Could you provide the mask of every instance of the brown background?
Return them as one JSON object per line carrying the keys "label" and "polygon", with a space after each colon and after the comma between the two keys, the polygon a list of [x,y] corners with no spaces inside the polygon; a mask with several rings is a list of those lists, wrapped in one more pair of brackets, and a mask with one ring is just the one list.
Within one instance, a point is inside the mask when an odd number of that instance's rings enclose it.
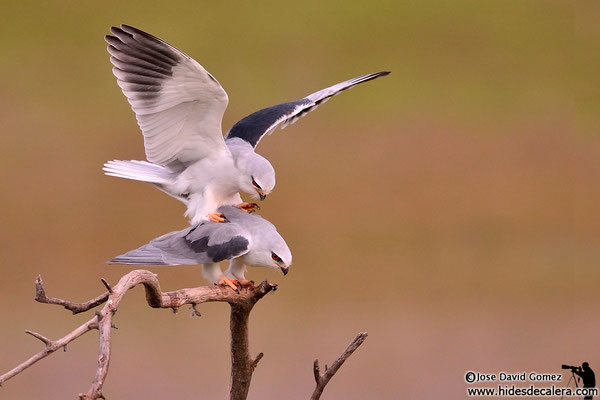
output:
{"label": "brown background", "polygon": [[[262,301],[253,313],[251,327],[252,353],[266,353],[254,376],[250,399],[307,399],[313,387],[312,360],[331,362],[358,331],[369,331],[369,338],[331,382],[324,399],[466,398],[465,372],[559,372],[560,364],[587,361],[600,373],[598,294],[600,250],[598,104],[598,8],[596,2],[532,1],[399,2],[385,1],[225,2],[130,2],[118,4],[71,1],[4,2],[0,36],[1,202],[0,369],[4,372],[40,349],[41,343],[22,333],[27,328],[57,339],[90,316],[73,316],[59,308],[34,303],[33,278],[42,273],[49,294],[82,302],[101,292],[100,276],[113,283],[130,268],[104,265],[105,260],[186,224],[182,205],[149,186],[103,176],[100,167],[108,159],[144,159],[142,140],[133,115],[112,76],[103,38],[110,25],[128,23],[164,38],[193,56],[219,79],[232,99],[223,124],[225,130],[242,117],[262,107],[291,100],[353,76],[389,68],[393,74],[346,92],[284,131],[279,130],[260,144],[259,151],[273,162],[279,178],[276,190],[263,204],[262,215],[276,224],[294,253],[294,265],[286,278],[267,269],[251,270],[250,279],[277,281],[281,290]],[[111,399],[224,398],[229,381],[228,312],[224,304],[202,305],[202,318],[147,308],[140,288],[129,294],[117,315],[112,364],[104,392]],[[98,337],[90,334],[3,385],[1,399],[64,399],[86,390],[94,374]],[[166,291],[205,284],[198,267],[153,268]]]}

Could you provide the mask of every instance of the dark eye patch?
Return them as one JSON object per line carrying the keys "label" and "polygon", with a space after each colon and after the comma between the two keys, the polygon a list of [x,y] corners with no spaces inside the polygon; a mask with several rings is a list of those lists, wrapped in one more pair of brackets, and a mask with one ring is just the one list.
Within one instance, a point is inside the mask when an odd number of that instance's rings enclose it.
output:
{"label": "dark eye patch", "polygon": [[252,183],[255,187],[259,189],[259,190],[263,188],[259,187],[261,186],[257,184],[253,177],[252,178]]}

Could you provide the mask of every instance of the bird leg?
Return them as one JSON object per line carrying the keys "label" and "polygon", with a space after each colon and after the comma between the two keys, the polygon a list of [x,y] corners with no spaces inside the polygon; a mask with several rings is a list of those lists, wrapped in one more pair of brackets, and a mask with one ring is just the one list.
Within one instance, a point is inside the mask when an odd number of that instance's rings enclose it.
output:
{"label": "bird leg", "polygon": [[242,210],[247,212],[248,213],[252,213],[257,211],[260,210],[260,206],[258,204],[254,203],[243,202],[234,206],[241,209]]}
{"label": "bird leg", "polygon": [[208,219],[213,222],[222,223],[229,222],[225,216],[221,213],[212,213],[208,215]]}
{"label": "bird leg", "polygon": [[234,290],[234,291],[239,292],[238,283],[240,283],[236,280],[224,276],[219,280],[218,285],[221,286],[228,286]]}

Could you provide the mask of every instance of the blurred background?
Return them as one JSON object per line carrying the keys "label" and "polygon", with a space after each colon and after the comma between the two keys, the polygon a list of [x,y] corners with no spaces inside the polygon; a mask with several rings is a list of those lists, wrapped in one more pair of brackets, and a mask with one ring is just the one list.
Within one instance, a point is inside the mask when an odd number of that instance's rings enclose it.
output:
{"label": "blurred background", "polygon": [[[261,215],[275,223],[294,253],[294,264],[288,277],[266,269],[251,270],[249,279],[275,281],[281,289],[262,300],[251,314],[251,353],[265,352],[253,378],[249,399],[307,399],[313,390],[312,361],[330,364],[360,330],[370,337],[327,386],[323,399],[466,398],[465,372],[560,372],[560,365],[587,362],[600,373],[598,301],[600,219],[599,48],[598,2],[532,1],[434,1],[172,2],[131,1],[118,3],[66,1],[4,1],[0,34],[1,193],[0,368],[2,374],[41,349],[41,343],[23,332],[26,328],[57,339],[91,317],[33,302],[35,276],[43,275],[48,295],[82,302],[102,293],[101,276],[114,283],[131,268],[103,263],[156,237],[186,227],[182,205],[148,185],[104,176],[100,166],[110,159],[144,159],[142,138],[133,113],[113,78],[103,37],[112,25],[127,23],[167,40],[196,59],[222,83],[231,100],[222,125],[225,131],[244,116],[263,107],[295,99],[354,76],[387,69],[393,73],[344,93],[293,125],[266,138],[257,149],[275,165],[279,180],[275,191],[262,205]],[[202,318],[191,318],[186,307],[177,314],[147,307],[141,287],[127,295],[115,318],[113,356],[104,393],[114,399],[225,398],[229,382],[228,305],[202,304]],[[88,390],[96,368],[97,334],[93,331],[5,384],[0,390],[1,399],[66,399]],[[165,291],[205,284],[198,266],[152,268]]]}

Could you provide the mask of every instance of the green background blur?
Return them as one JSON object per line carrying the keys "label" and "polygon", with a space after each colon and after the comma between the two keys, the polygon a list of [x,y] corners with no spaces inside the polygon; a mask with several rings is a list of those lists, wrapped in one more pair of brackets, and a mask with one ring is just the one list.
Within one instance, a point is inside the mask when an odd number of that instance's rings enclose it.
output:
{"label": "green background blur", "polygon": [[[165,39],[195,58],[221,82],[231,98],[223,130],[244,116],[263,107],[295,99],[356,75],[388,69],[394,73],[345,92],[296,124],[265,139],[257,149],[275,165],[279,183],[260,214],[275,223],[294,253],[294,264],[288,277],[266,269],[250,270],[249,279],[276,281],[281,289],[261,302],[251,314],[251,353],[266,353],[254,375],[249,399],[307,399],[313,387],[312,362],[331,363],[358,331],[369,331],[369,338],[329,384],[323,399],[466,398],[465,372],[559,372],[560,365],[587,362],[600,373],[599,331],[600,181],[598,2],[542,1],[378,1],[230,2],[178,2],[2,1],[0,83],[0,165],[2,169],[0,279],[0,368],[3,373],[42,348],[40,342],[22,333],[27,328],[56,339],[91,317],[33,302],[35,276],[42,274],[49,295],[82,302],[102,292],[101,276],[114,283],[131,268],[105,265],[103,261],[186,225],[183,206],[149,185],[102,176],[101,165],[108,159],[144,159],[142,140],[134,115],[116,84],[103,40],[111,25],[127,23]],[[229,380],[228,306],[221,304],[201,305],[202,318],[190,318],[188,311],[150,310],[140,287],[129,293],[116,315],[113,354],[104,393],[111,399],[224,398]],[[6,383],[0,390],[1,399],[67,399],[87,390],[96,370],[97,336],[94,331]],[[156,267],[164,291],[206,284],[198,267]]]}

